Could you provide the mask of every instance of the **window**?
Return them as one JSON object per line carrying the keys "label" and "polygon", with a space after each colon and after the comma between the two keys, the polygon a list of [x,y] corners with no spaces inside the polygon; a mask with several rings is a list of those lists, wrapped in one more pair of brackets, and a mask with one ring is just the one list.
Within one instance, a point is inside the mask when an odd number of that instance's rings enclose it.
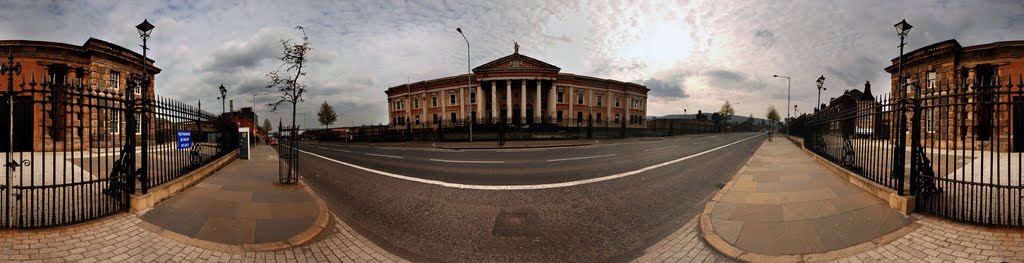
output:
{"label": "window", "polygon": [[450,119],[451,121],[455,121],[457,118],[457,117],[456,113],[452,112],[450,116],[451,117]]}
{"label": "window", "polygon": [[560,103],[564,103],[564,99],[563,98],[564,92],[562,91],[558,91],[557,94],[557,102]]}
{"label": "window", "polygon": [[475,104],[477,100],[476,95],[476,93],[474,92],[470,92],[470,102],[471,104]]}
{"label": "window", "polygon": [[615,114],[614,117],[614,121],[615,123],[619,123],[620,116],[619,114]]}
{"label": "window", "polygon": [[120,77],[119,72],[115,71],[111,71],[110,74],[110,81],[109,88],[114,91],[119,90]]}
{"label": "window", "polygon": [[561,111],[557,111],[556,116],[558,122],[561,122],[563,119],[563,112]]}
{"label": "window", "polygon": [[602,104],[603,97],[602,95],[598,95],[597,98],[597,106],[602,106],[603,102]]}
{"label": "window", "polygon": [[932,71],[928,72],[927,73],[927,77],[926,88],[929,90],[933,89],[936,85],[936,79],[937,75],[936,72]]}
{"label": "window", "polygon": [[439,119],[437,114],[433,114],[433,123],[436,124],[438,123]]}
{"label": "window", "polygon": [[925,124],[926,132],[931,133],[935,132],[935,120],[934,116],[935,110],[934,108],[927,108],[927,107],[924,109],[925,113]]}
{"label": "window", "polygon": [[415,109],[419,109],[420,105],[419,100],[417,97],[414,101],[414,107]]}
{"label": "window", "polygon": [[109,123],[108,128],[108,132],[111,134],[119,134],[120,130],[120,116],[119,112],[111,110],[111,112],[108,119]]}
{"label": "window", "polygon": [[142,121],[141,117],[142,118],[140,113],[135,113],[135,119],[136,129],[135,134],[137,135],[141,135],[142,131],[142,127],[141,123]]}
{"label": "window", "polygon": [[583,112],[579,111],[581,112],[577,112],[577,116],[576,120],[578,124],[579,123],[583,121]]}
{"label": "window", "polygon": [[601,113],[597,113],[596,116],[596,120],[600,121],[601,120],[603,119],[600,117],[602,117]]}
{"label": "window", "polygon": [[437,98],[436,96],[432,96],[432,104],[431,102],[432,106],[430,107],[437,107]]}
{"label": "window", "polygon": [[620,105],[621,97],[616,97],[615,103],[615,107],[620,107]]}
{"label": "window", "polygon": [[448,105],[456,105],[456,96],[453,92],[451,95],[450,93],[450,104]]}
{"label": "window", "polygon": [[141,95],[142,91],[141,93],[142,88],[138,86],[134,88],[133,93],[136,95]]}
{"label": "window", "polygon": [[578,105],[582,105],[583,104],[584,96],[582,92],[578,94],[577,99],[577,103]]}
{"label": "window", "polygon": [[420,117],[421,116],[417,115],[415,117],[415,124],[418,124],[416,125],[420,124]]}

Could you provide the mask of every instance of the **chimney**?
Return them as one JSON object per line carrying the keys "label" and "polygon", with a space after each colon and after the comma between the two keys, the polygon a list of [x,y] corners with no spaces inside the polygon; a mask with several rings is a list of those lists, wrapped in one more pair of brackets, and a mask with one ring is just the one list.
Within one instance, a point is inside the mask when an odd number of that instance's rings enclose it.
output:
{"label": "chimney", "polygon": [[230,100],[229,103],[229,112],[234,112],[233,104],[233,100]]}

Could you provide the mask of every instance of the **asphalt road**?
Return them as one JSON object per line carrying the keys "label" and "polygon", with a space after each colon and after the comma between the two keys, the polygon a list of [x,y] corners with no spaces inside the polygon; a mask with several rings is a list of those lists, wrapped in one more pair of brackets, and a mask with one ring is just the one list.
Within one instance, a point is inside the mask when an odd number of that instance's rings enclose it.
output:
{"label": "asphalt road", "polygon": [[[364,146],[324,143],[302,143],[299,148],[310,153],[300,155],[300,173],[335,213],[365,236],[392,252],[415,261],[473,262],[486,261],[517,261],[574,262],[625,261],[636,257],[645,248],[664,238],[700,212],[719,187],[730,179],[766,138],[762,133],[679,136],[658,141],[610,143],[579,147],[521,150],[451,150]],[[543,187],[525,190],[486,190],[496,186]]]}

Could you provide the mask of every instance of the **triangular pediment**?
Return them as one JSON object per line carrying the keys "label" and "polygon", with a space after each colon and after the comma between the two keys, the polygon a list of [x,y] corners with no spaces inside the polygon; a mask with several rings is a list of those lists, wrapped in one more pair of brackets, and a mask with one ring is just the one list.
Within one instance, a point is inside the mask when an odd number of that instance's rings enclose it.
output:
{"label": "triangular pediment", "polygon": [[478,73],[500,71],[536,71],[557,72],[561,69],[551,64],[517,53],[515,53],[487,63],[473,69],[473,72]]}

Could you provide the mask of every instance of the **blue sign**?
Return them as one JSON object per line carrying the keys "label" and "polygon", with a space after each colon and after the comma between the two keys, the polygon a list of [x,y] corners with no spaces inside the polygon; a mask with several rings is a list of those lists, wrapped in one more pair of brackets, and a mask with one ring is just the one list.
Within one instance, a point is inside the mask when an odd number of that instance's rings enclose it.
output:
{"label": "blue sign", "polygon": [[177,130],[177,135],[178,149],[187,149],[192,147],[191,135],[190,131],[179,130],[178,132]]}

